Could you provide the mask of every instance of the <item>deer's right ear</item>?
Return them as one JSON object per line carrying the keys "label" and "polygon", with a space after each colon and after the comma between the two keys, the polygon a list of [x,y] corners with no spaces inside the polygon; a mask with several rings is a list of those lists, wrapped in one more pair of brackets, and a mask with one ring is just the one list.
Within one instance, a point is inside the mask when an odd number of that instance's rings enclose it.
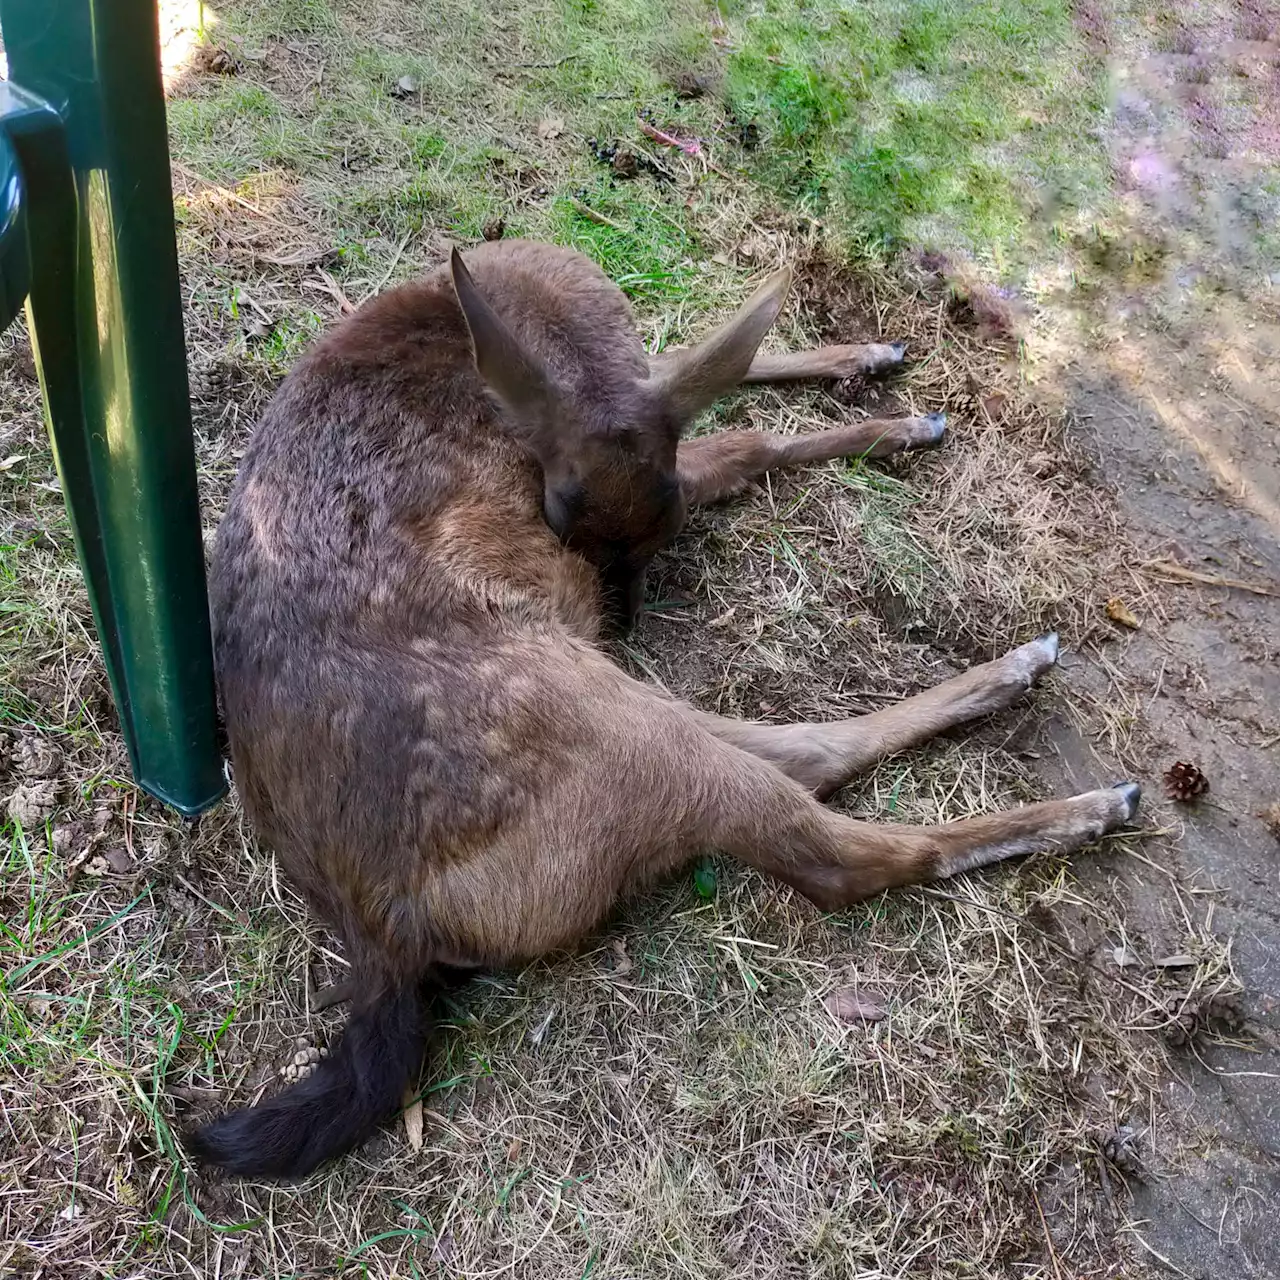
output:
{"label": "deer's right ear", "polygon": [[770,276],[734,317],[692,349],[673,352],[654,367],[654,380],[659,393],[674,416],[686,423],[720,397],[739,385],[746,376],[757,349],[782,308],[791,284],[792,271],[785,267]]}
{"label": "deer's right ear", "polygon": [[549,388],[548,380],[536,357],[526,350],[495,312],[477,286],[458,251],[455,247],[451,255],[450,268],[456,294],[471,337],[476,367],[482,380],[503,406],[519,417],[535,414],[546,407]]}

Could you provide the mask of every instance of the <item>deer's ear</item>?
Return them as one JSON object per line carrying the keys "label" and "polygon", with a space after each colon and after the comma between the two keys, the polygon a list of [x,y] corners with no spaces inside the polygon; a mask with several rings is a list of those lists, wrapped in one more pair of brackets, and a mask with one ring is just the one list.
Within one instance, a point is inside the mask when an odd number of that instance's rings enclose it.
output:
{"label": "deer's ear", "polygon": [[792,279],[791,268],[785,267],[771,275],[730,320],[692,349],[670,353],[653,371],[657,389],[670,412],[681,422],[686,422],[743,381],[759,346],[784,304]]}
{"label": "deer's ear", "polygon": [[451,254],[450,268],[455,291],[471,337],[475,363],[481,379],[502,405],[524,421],[546,409],[549,393],[549,382],[536,356],[526,350],[493,309],[476,284],[456,247]]}

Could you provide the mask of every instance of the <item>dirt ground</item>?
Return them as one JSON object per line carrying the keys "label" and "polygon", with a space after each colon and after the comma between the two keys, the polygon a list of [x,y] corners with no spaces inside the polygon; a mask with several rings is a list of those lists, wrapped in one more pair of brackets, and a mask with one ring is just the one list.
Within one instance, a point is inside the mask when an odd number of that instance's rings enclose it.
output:
{"label": "dirt ground", "polygon": [[1149,1168],[1135,1187],[1131,1233],[1163,1271],[1200,1278],[1280,1275],[1280,1023],[1280,837],[1275,806],[1280,795],[1280,411],[1280,281],[1274,249],[1241,232],[1240,212],[1274,171],[1278,75],[1275,15],[1258,6],[1185,10],[1181,36],[1162,45],[1091,13],[1116,76],[1118,109],[1111,144],[1120,181],[1129,188],[1129,247],[1158,244],[1164,261],[1146,281],[1132,275],[1095,299],[1071,357],[1056,363],[1052,377],[1156,582],[1169,562],[1255,589],[1188,581],[1159,590],[1139,629],[1100,647],[1068,672],[1069,686],[1112,708],[1125,725],[1103,751],[1061,720],[1049,727],[1052,781],[1073,785],[1103,760],[1136,769],[1154,799],[1161,772],[1176,761],[1194,761],[1211,781],[1206,797],[1194,806],[1151,805],[1160,833],[1143,848],[1148,861],[1107,868],[1127,883],[1131,906],[1125,948],[1184,957],[1209,935],[1227,940],[1247,1032],[1235,1034],[1236,1016],[1228,1011],[1216,1043],[1175,1050],[1161,1106],[1133,1123],[1144,1132]]}
{"label": "dirt ground", "polygon": [[[989,290],[940,253],[850,271],[814,224],[741,177],[748,134],[711,92],[689,103],[644,80],[645,103],[709,142],[718,171],[636,132],[629,81],[596,46],[566,108],[555,77],[575,70],[541,8],[237,3],[225,7],[234,66],[173,64],[174,170],[201,486],[211,530],[248,432],[296,350],[366,294],[424,268],[499,212],[518,230],[573,239],[629,281],[646,337],[683,341],[736,301],[772,262],[798,265],[797,296],[773,341],[790,349],[822,340],[906,339],[913,358],[901,379],[735,397],[706,424],[806,431],[855,414],[946,410],[950,437],[938,452],[779,476],[723,510],[702,513],[657,567],[643,624],[616,655],[634,671],[720,713],[783,720],[857,714],[914,692],[1052,626],[1064,635],[1062,669],[1020,708],[883,765],[836,801],[849,813],[928,823],[1133,776],[1146,792],[1140,830],[1070,860],[1045,857],[829,915],[719,858],[626,906],[576,953],[482,980],[448,999],[422,1082],[423,1132],[398,1121],[350,1159],[291,1188],[230,1183],[189,1169],[173,1139],[183,1124],[273,1089],[292,1058],[339,1035],[343,1012],[310,1013],[309,995],[344,972],[340,945],[309,919],[230,801],[189,825],[131,788],[72,556],[25,341],[11,332],[0,345],[0,708],[6,732],[0,1067],[0,1273],[28,1276],[730,1277],[1254,1277],[1280,1273],[1280,841],[1264,814],[1280,801],[1280,259],[1258,230],[1275,202],[1280,60],[1274,14],[1254,3],[1189,8],[1077,4],[1075,22],[1114,80],[1106,142],[1121,208],[1104,226],[1072,232],[1063,261],[1021,289]],[[597,136],[615,127],[665,178],[601,179]],[[1163,773],[1179,760],[1202,769],[1210,789],[1190,805],[1163,799]],[[746,38],[740,13],[682,6],[722,47]],[[479,118],[487,133],[468,169],[448,147]],[[850,990],[884,1017],[838,1017]],[[404,194],[421,170],[442,185]],[[447,221],[464,200],[468,230]]]}

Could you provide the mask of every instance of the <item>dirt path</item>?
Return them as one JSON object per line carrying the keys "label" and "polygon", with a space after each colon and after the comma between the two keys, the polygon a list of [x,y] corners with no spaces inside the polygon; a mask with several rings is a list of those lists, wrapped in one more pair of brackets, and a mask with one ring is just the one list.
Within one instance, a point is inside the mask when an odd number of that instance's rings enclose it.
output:
{"label": "dirt path", "polygon": [[[1072,694],[1101,710],[1107,741],[1088,740],[1065,721],[1053,725],[1050,776],[1064,788],[1106,764],[1137,772],[1149,796],[1148,819],[1159,831],[1143,846],[1146,859],[1103,864],[1096,874],[1124,878],[1132,909],[1125,938],[1092,939],[1102,959],[1149,966],[1169,957],[1195,961],[1165,967],[1167,1035],[1176,1045],[1162,1114],[1133,1116],[1148,1173],[1134,1184],[1130,1229],[1157,1268],[1197,1278],[1280,1275],[1280,933],[1280,836],[1263,816],[1280,798],[1280,379],[1280,265],[1257,210],[1274,198],[1280,48],[1273,15],[1262,4],[1174,10],[1162,39],[1117,21],[1094,32],[1111,57],[1118,97],[1113,149],[1131,223],[1118,237],[1120,266],[1087,310],[1054,322],[1076,326],[1076,357],[1054,376],[1103,477],[1113,488],[1141,561],[1171,562],[1210,577],[1248,581],[1274,594],[1196,583],[1161,585],[1159,571],[1140,571],[1128,589],[1141,630],[1124,629],[1078,656],[1067,677]],[[1162,800],[1162,773],[1176,761],[1193,762],[1210,781],[1208,795],[1189,807]],[[1100,599],[1117,584],[1099,584]]]}
{"label": "dirt path", "polygon": [[[1237,1036],[1230,1017],[1213,1019],[1212,992],[1234,986],[1219,979],[1183,1000],[1189,981],[1180,967],[1167,970],[1173,1009],[1205,1021],[1209,1040],[1175,1050],[1176,1073],[1165,1088],[1166,1115],[1134,1120],[1137,1130],[1147,1128],[1148,1181],[1137,1184],[1133,1212],[1147,1243],[1186,1274],[1209,1277],[1280,1274],[1280,1242],[1273,1225],[1280,1187],[1280,845],[1259,814],[1280,796],[1280,671],[1274,661],[1280,601],[1235,590],[1191,586],[1166,591],[1140,632],[1109,646],[1071,671],[1069,685],[1118,710],[1127,702],[1139,714],[1127,752],[1154,802],[1147,813],[1165,831],[1145,845],[1151,863],[1109,868],[1129,880],[1132,910],[1129,937],[1108,942],[1126,947],[1141,964],[1181,953],[1212,969],[1226,945],[1230,969],[1241,984],[1248,1034]],[[1138,388],[1108,378],[1072,389],[1101,465],[1116,484],[1133,534],[1154,558],[1173,559],[1207,573],[1280,583],[1280,542],[1264,521],[1221,492],[1204,458],[1171,434]],[[1192,808],[1159,801],[1161,772],[1176,760],[1191,760],[1210,778],[1210,793]],[[1069,780],[1093,767],[1088,743],[1062,724],[1056,737],[1060,775]],[[1260,455],[1272,447],[1260,432],[1255,444]]]}

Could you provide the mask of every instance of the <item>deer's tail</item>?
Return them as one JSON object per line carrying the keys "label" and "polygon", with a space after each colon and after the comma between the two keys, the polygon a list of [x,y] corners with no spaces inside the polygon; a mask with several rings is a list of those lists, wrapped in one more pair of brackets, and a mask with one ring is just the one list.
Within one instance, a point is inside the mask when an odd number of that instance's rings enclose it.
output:
{"label": "deer's tail", "polygon": [[385,989],[380,996],[360,1002],[351,1015],[338,1046],[308,1077],[255,1107],[232,1112],[184,1136],[184,1145],[197,1162],[220,1167],[233,1175],[261,1178],[298,1178],[355,1147],[400,1107],[406,1085],[420,1064],[429,1027],[425,993],[418,982]]}

